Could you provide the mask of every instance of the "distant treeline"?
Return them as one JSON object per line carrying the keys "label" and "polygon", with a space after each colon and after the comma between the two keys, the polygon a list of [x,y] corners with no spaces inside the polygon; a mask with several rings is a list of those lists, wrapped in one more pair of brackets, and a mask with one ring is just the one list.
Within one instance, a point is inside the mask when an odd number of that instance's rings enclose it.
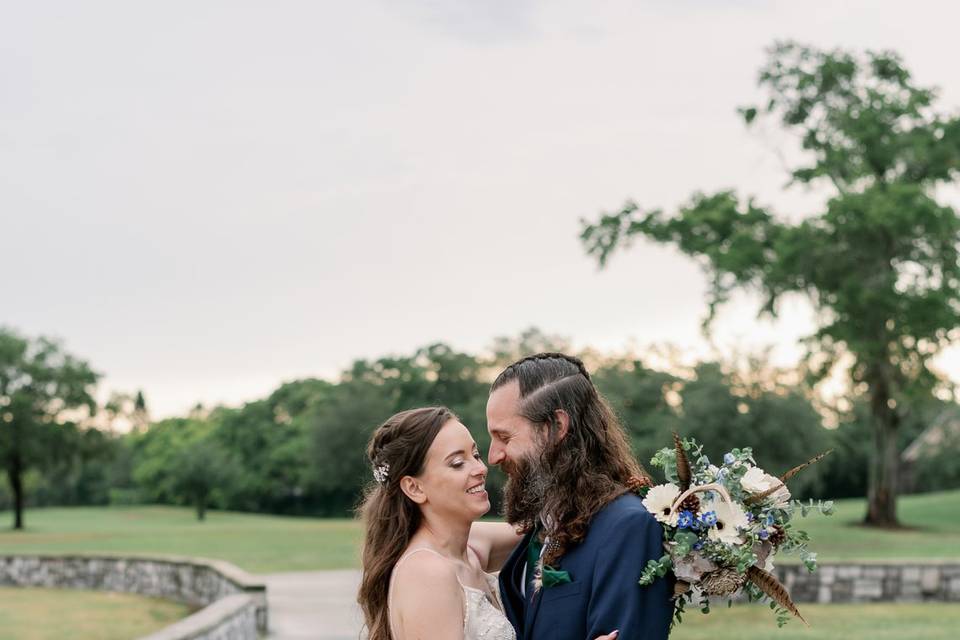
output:
{"label": "distant treeline", "polygon": [[[470,429],[484,454],[490,441],[485,429],[485,406],[490,381],[502,367],[521,355],[540,350],[566,349],[564,342],[532,330],[515,339],[498,339],[486,356],[459,352],[443,344],[434,344],[407,355],[357,361],[335,382],[309,378],[283,384],[266,398],[237,407],[196,408],[190,415],[153,422],[119,435],[103,429],[63,424],[56,452],[25,475],[26,506],[161,503],[197,506],[201,517],[206,507],[269,513],[339,516],[349,515],[372,476],[365,457],[365,445],[374,428],[395,411],[440,403],[453,409]],[[707,361],[690,368],[670,367],[672,372],[648,367],[640,360],[625,355],[584,353],[597,385],[624,421],[637,456],[646,465],[657,449],[669,444],[671,431],[698,438],[716,460],[733,447],[753,446],[759,465],[778,474],[828,448],[835,454],[792,482],[795,496],[835,498],[865,495],[872,433],[864,406],[854,398],[845,412],[829,414],[832,428],[824,428],[824,408],[815,409],[811,390],[796,382],[803,377],[772,369],[762,360],[735,367]],[[915,473],[918,489],[929,490],[960,486],[957,450],[925,459]],[[947,405],[931,401],[911,412],[901,427],[901,449],[911,442]],[[9,508],[11,497],[6,485],[1,487],[0,508]],[[497,494],[503,477],[493,470],[490,482]],[[141,397],[134,409],[142,415],[146,408]]]}

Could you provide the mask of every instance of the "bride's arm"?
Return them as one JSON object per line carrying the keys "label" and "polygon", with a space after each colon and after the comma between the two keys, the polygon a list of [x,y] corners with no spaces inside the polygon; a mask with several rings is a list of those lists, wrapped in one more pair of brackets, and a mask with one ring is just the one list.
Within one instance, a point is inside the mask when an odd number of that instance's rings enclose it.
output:
{"label": "bride's arm", "polygon": [[389,615],[396,633],[395,640],[428,640],[439,638],[454,640],[464,640],[464,619],[465,615],[463,593],[453,565],[448,561],[428,553],[422,553],[405,561],[398,571],[393,584]]}
{"label": "bride's arm", "polygon": [[474,522],[471,527],[468,544],[478,555],[484,571],[491,572],[499,571],[516,545],[521,541],[522,535],[517,533],[512,525],[504,522]]}

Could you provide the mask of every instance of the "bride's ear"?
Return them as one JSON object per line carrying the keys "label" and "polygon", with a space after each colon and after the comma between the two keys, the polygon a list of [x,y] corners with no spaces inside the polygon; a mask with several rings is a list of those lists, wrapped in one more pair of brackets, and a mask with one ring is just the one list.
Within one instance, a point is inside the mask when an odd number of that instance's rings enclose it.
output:
{"label": "bride's ear", "polygon": [[422,504],[426,502],[426,497],[421,484],[417,479],[411,476],[404,476],[400,481],[400,487],[403,493],[412,501],[417,504]]}

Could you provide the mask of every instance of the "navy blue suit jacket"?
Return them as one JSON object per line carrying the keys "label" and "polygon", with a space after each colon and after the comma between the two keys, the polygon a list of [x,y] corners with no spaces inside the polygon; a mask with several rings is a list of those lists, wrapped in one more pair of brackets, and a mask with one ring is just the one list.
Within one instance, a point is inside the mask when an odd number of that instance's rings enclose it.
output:
{"label": "navy blue suit jacket", "polygon": [[526,600],[520,591],[531,533],[526,536],[512,553],[500,572],[499,581],[505,612],[516,630],[518,640],[590,640],[619,628],[619,640],[666,640],[674,607],[670,599],[672,588],[667,579],[660,578],[649,587],[637,584],[648,560],[663,556],[663,529],[635,494],[625,494],[612,502],[595,515],[582,542],[568,550],[555,567],[569,572],[572,582],[541,589],[531,598],[528,592]]}

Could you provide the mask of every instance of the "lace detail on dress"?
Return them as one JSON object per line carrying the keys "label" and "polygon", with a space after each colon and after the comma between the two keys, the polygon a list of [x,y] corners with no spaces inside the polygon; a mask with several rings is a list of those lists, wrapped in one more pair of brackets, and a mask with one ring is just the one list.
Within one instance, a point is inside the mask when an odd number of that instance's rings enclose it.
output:
{"label": "lace detail on dress", "polygon": [[496,600],[495,604],[490,601],[484,591],[461,584],[466,598],[464,633],[465,640],[516,640],[515,632],[510,622],[502,612],[503,608],[499,593],[499,587],[495,576],[484,573],[490,589]]}
{"label": "lace detail on dress", "polygon": [[[497,579],[492,575],[483,573],[496,602],[491,601],[482,589],[466,586],[459,581],[464,597],[465,608],[464,625],[464,640],[516,640],[515,632],[507,617],[503,614]],[[395,565],[393,575],[404,560],[418,551],[427,551],[436,555],[442,555],[430,549],[422,547],[406,553]],[[391,576],[390,593],[388,597],[388,609],[392,603],[392,588],[393,576]],[[393,629],[393,619],[390,615],[391,632],[396,635]]]}

